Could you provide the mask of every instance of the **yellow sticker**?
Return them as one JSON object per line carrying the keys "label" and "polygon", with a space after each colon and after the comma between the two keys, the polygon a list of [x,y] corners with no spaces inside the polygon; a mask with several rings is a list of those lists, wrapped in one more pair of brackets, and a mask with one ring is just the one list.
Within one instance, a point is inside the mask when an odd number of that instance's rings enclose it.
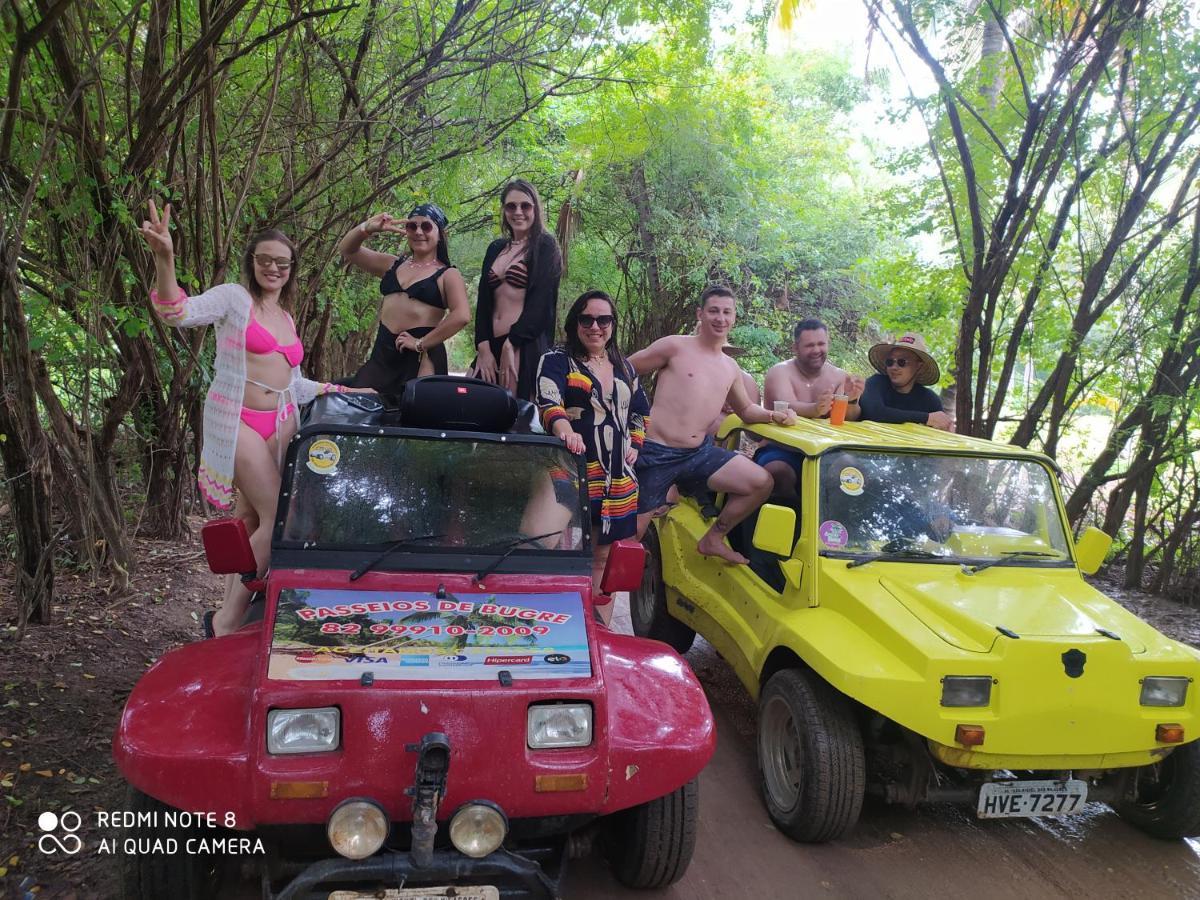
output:
{"label": "yellow sticker", "polygon": [[851,496],[858,496],[862,494],[864,487],[864,478],[861,472],[858,468],[848,466],[843,468],[839,474],[840,489],[844,493]]}
{"label": "yellow sticker", "polygon": [[336,474],[336,468],[340,459],[340,450],[336,443],[327,439],[320,439],[313,442],[308,449],[307,467],[313,472],[320,475],[331,475]]}

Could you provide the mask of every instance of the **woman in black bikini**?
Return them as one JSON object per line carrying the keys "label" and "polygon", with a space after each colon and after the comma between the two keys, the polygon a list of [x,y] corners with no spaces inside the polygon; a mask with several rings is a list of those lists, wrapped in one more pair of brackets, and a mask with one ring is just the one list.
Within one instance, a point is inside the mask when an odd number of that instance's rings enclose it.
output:
{"label": "woman in black bikini", "polygon": [[[423,203],[414,208],[405,221],[381,212],[351,229],[338,246],[343,259],[370,274],[380,278],[380,291],[383,297],[376,340],[368,361],[344,384],[372,389],[383,394],[400,395],[406,382],[417,376],[448,373],[445,342],[469,323],[470,311],[461,273],[450,264],[446,236],[447,219],[437,204]],[[411,255],[399,256],[368,249],[363,244],[368,236],[382,232],[406,234]]]}
{"label": "woman in black bikini", "polygon": [[501,194],[503,214],[502,230],[505,236],[493,242],[486,251],[478,291],[475,325],[475,340],[478,356],[473,368],[477,377],[500,384],[520,399],[533,400],[535,391],[537,366],[542,354],[550,348],[554,340],[559,282],[562,268],[561,254],[554,238],[544,227],[540,199],[534,186],[521,178],[507,183]]}

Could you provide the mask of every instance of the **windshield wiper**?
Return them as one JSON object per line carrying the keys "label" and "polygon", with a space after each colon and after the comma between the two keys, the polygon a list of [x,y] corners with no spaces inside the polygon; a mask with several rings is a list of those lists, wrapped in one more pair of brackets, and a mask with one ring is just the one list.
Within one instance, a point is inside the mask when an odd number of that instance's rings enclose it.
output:
{"label": "windshield wiper", "polygon": [[446,537],[445,533],[438,533],[406,538],[394,542],[372,558],[362,564],[350,574],[349,581],[356,581],[392,553],[407,546]]}
{"label": "windshield wiper", "polygon": [[914,559],[942,558],[942,554],[937,554],[927,550],[906,547],[890,551],[885,551],[863,558],[852,560],[847,564],[847,568],[853,568],[877,561],[900,561]]}
{"label": "windshield wiper", "polygon": [[1019,550],[1021,551],[1006,551],[999,557],[972,566],[962,565],[963,574],[972,575],[996,565],[1005,565],[1025,559],[1051,559],[1062,560],[1066,558],[1060,553],[1052,552]]}
{"label": "windshield wiper", "polygon": [[513,552],[524,545],[562,534],[562,528],[555,531],[540,535],[520,538],[494,548],[495,551],[503,551],[499,557],[475,576],[475,580],[479,582],[489,575],[496,571]]}

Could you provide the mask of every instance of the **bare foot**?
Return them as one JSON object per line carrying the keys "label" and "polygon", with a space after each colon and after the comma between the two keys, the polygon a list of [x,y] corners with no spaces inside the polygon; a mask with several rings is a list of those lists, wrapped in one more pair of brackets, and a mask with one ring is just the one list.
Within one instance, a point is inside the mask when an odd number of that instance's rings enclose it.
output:
{"label": "bare foot", "polygon": [[725,543],[724,536],[714,529],[710,529],[700,540],[697,547],[699,553],[708,556],[716,556],[731,564],[745,565],[749,563],[745,557],[735,551]]}

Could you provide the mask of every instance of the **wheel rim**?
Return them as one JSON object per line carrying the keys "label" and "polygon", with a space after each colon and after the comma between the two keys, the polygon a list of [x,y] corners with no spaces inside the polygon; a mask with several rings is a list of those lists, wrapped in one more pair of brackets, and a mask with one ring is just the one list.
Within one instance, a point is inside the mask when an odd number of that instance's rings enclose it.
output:
{"label": "wheel rim", "polygon": [[766,788],[772,802],[784,812],[794,809],[799,802],[802,788],[801,766],[803,753],[799,730],[789,707],[781,697],[773,696],[767,700],[762,712],[759,730],[760,763]]}

